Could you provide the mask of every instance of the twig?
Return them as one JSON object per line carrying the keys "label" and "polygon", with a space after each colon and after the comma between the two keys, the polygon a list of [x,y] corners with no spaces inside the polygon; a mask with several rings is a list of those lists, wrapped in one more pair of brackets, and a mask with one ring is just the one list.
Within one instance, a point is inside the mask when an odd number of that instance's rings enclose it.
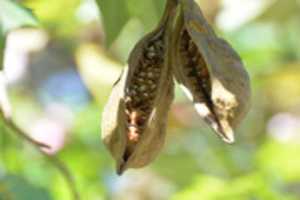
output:
{"label": "twig", "polygon": [[[12,112],[11,105],[8,97],[6,83],[5,76],[4,72],[0,70],[0,112],[1,118],[5,123],[7,125],[13,129],[18,135],[27,141],[29,141],[29,142],[37,145],[38,146],[46,148],[50,148],[49,146],[40,142],[36,141],[23,132],[12,120],[11,114]],[[1,62],[0,64],[1,66]]]}
{"label": "twig", "polygon": [[44,156],[45,156],[50,163],[57,168],[57,170],[61,173],[69,187],[74,200],[80,200],[80,196],[78,191],[77,190],[74,177],[73,176],[63,162],[56,157],[48,154],[40,148],[50,148],[49,146],[40,142],[36,141],[28,136],[26,133],[11,120],[4,117],[2,112],[0,112],[1,116],[4,121],[6,126],[9,128],[20,137],[31,144]]}
{"label": "twig", "polygon": [[30,143],[35,145],[36,147],[41,148],[45,148],[50,149],[52,148],[48,145],[41,142],[37,141],[33,139],[21,130],[20,127],[18,127],[15,123],[10,120],[5,119],[2,114],[2,118],[4,121],[6,126],[7,126],[15,132],[19,136]]}
{"label": "twig", "polygon": [[7,92],[5,77],[3,70],[3,63],[5,44],[5,40],[0,39],[0,94],[0,116],[5,124],[5,126],[9,128],[18,136],[34,146],[43,156],[45,156],[50,163],[57,168],[57,170],[61,173],[69,187],[71,193],[74,200],[80,200],[80,196],[77,190],[74,178],[65,164],[60,160],[56,157],[48,154],[41,148],[50,148],[50,146],[43,143],[37,141],[33,139],[16,124],[13,121],[11,117],[11,105],[8,97]]}
{"label": "twig", "polygon": [[74,200],[80,200],[80,196],[78,191],[77,190],[74,177],[73,176],[63,162],[56,157],[48,154],[40,148],[50,148],[49,146],[40,142],[36,141],[30,137],[19,127],[11,120],[6,118],[3,116],[3,112],[0,112],[1,116],[4,121],[6,126],[9,128],[20,137],[31,144],[44,156],[45,156],[50,163],[57,168],[57,170],[61,173],[65,180],[67,184],[68,184]]}
{"label": "twig", "polygon": [[65,166],[63,162],[56,157],[55,156],[51,156],[47,154],[41,150],[40,150],[47,158],[52,164],[56,166],[56,167],[60,172],[63,176],[68,185],[69,185],[70,191],[72,195],[74,200],[80,200],[80,195],[77,189],[74,177],[70,172],[70,170]]}

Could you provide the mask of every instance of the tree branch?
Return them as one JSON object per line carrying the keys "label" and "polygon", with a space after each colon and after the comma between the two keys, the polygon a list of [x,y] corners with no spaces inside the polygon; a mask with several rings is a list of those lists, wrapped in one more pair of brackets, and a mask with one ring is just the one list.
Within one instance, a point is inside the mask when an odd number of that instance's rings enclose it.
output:
{"label": "tree branch", "polygon": [[15,133],[17,134],[17,136],[23,139],[34,146],[42,155],[46,157],[49,162],[61,173],[64,178],[70,189],[70,191],[74,200],[80,200],[80,196],[78,191],[77,190],[74,177],[73,176],[63,162],[56,157],[48,154],[44,151],[43,152],[42,148],[49,148],[51,147],[47,145],[40,142],[36,141],[30,137],[18,126],[10,119],[5,117],[2,111],[2,108],[0,112],[1,117],[3,120],[6,127],[7,127]]}
{"label": "tree branch", "polygon": [[78,191],[77,191],[74,177],[72,175],[69,170],[62,161],[61,161],[56,157],[48,154],[41,148],[50,148],[50,146],[41,142],[35,140],[30,137],[29,134],[25,133],[18,125],[14,123],[11,117],[11,109],[10,102],[9,102],[6,90],[6,85],[4,79],[4,75],[2,71],[0,71],[0,117],[3,121],[5,126],[9,128],[14,133],[19,137],[31,144],[44,156],[45,156],[50,163],[61,173],[64,178],[70,189],[70,191],[74,200],[80,200],[80,196]]}

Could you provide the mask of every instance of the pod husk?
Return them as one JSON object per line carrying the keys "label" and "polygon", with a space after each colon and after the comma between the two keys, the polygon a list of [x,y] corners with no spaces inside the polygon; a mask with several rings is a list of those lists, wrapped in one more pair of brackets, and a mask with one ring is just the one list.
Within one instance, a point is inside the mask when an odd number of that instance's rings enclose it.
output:
{"label": "pod husk", "polygon": [[[169,46],[170,40],[169,33],[169,22],[174,11],[175,4],[170,0],[167,5],[165,13],[157,28],[140,40],[134,48],[131,53],[128,61],[128,65],[123,72],[119,80],[115,85],[110,96],[107,104],[105,107],[102,118],[102,139],[104,143],[109,150],[116,161],[117,169],[117,173],[122,174],[127,168],[139,168],[145,166],[154,160],[163,146],[165,138],[167,117],[170,106],[174,96],[174,86],[172,76]],[[130,86],[141,64],[141,60],[144,56],[143,51],[159,34],[163,35],[164,52],[162,65],[160,67],[160,75],[157,81],[156,79],[157,88],[155,91],[154,97],[150,106],[151,110],[148,115],[146,123],[142,132],[139,136],[137,143],[132,146],[127,136],[128,129],[125,97],[126,99],[126,91],[130,90]]]}
{"label": "pod husk", "polygon": [[[198,113],[204,120],[226,143],[234,143],[234,130],[241,122],[247,113],[250,107],[250,98],[251,94],[250,81],[249,77],[238,54],[234,50],[224,39],[218,37],[205,19],[198,5],[192,0],[179,0],[179,13],[177,17],[172,41],[173,51],[172,55],[174,72],[176,79],[182,87],[188,96],[193,102]],[[180,42],[184,31],[186,31],[196,47],[196,51],[201,55],[201,67],[207,68],[208,76],[209,88],[196,91],[191,82],[191,78],[187,76],[184,71],[184,67],[182,55],[180,48]],[[200,89],[202,87],[198,85]]]}

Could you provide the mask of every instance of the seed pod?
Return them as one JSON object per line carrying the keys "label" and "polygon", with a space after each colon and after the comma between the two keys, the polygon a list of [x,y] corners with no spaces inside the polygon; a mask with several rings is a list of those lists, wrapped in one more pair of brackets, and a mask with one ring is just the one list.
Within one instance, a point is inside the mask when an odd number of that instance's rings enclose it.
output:
{"label": "seed pod", "polygon": [[193,0],[179,0],[179,14],[176,20],[172,42],[173,52],[172,51],[174,73],[177,80],[181,85],[187,95],[193,102],[198,113],[208,124],[226,143],[234,143],[234,135],[233,130],[241,121],[249,110],[250,100],[250,88],[249,77],[243,66],[241,59],[229,44],[225,40],[218,38],[203,16],[199,7]]}
{"label": "seed pod", "polygon": [[102,139],[116,161],[118,174],[122,174],[127,168],[137,168],[142,167],[148,164],[156,157],[163,145],[165,137],[167,116],[173,97],[173,91],[174,89],[170,64],[170,54],[168,49],[170,40],[169,33],[170,20],[174,19],[174,7],[173,0],[168,1],[164,15],[159,25],[155,30],[144,37],[134,48],[129,57],[128,64],[119,80],[114,87],[111,95],[103,113],[102,130]]}

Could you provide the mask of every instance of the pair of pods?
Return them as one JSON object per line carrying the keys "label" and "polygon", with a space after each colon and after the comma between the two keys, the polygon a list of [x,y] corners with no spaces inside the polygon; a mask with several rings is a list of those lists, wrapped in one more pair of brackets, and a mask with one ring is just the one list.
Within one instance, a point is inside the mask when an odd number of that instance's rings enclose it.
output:
{"label": "pair of pods", "polygon": [[128,168],[139,168],[145,166],[155,159],[163,146],[166,134],[166,126],[168,114],[174,95],[174,86],[173,77],[177,81],[193,104],[200,116],[217,134],[226,143],[234,143],[234,129],[238,126],[249,110],[251,93],[249,77],[239,56],[229,44],[223,39],[218,37],[206,20],[197,4],[192,0],[168,0],[161,20],[156,28],[140,40],[131,52],[128,62],[119,79],[114,86],[102,116],[102,140],[116,161],[117,173],[121,174]]}

